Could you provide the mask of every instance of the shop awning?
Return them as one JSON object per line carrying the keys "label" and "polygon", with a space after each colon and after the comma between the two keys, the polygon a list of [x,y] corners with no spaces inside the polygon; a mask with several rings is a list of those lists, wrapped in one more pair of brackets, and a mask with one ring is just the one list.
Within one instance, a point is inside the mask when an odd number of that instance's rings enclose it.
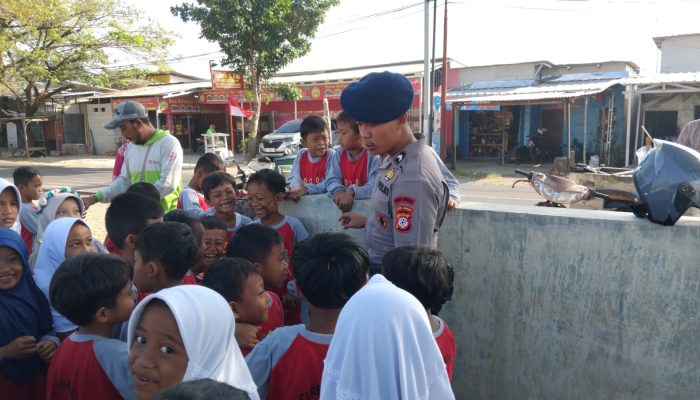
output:
{"label": "shop awning", "polygon": [[556,100],[588,96],[600,93],[622,82],[621,78],[611,79],[583,80],[565,79],[561,77],[554,81],[538,84],[532,80],[485,82],[472,83],[461,87],[449,90],[446,99],[447,103],[501,103]]}
{"label": "shop awning", "polygon": [[193,93],[199,90],[211,88],[211,81],[207,81],[191,82],[171,84],[153,85],[131,89],[101,94],[91,98],[120,98],[143,97],[155,97],[168,98],[177,97]]}

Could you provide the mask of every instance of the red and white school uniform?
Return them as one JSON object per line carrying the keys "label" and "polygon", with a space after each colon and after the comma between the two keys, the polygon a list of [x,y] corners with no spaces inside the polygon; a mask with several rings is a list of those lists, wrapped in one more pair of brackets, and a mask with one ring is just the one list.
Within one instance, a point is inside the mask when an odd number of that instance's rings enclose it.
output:
{"label": "red and white school uniform", "polygon": [[257,387],[261,399],[289,400],[306,399],[318,399],[320,394],[320,388],[324,362],[333,334],[320,334],[309,331],[302,324],[280,328],[269,334],[264,340],[257,344],[253,350],[246,358],[246,362]]}

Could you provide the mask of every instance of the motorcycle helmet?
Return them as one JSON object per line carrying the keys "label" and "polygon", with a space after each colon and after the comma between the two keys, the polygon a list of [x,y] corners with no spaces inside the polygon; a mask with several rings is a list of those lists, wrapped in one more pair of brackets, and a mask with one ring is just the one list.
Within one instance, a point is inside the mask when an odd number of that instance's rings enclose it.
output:
{"label": "motorcycle helmet", "polygon": [[633,174],[633,180],[641,202],[644,204],[647,218],[654,222],[665,225],[673,225],[685,212],[689,207],[700,207],[700,153],[688,147],[672,142],[655,139],[653,147],[635,170]]}

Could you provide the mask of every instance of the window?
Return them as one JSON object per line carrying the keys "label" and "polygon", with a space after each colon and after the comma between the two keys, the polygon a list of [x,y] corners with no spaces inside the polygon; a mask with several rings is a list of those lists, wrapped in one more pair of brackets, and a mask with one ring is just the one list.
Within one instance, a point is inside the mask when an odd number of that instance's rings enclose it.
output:
{"label": "window", "polygon": [[678,127],[678,111],[646,111],[644,114],[644,125],[648,132],[655,138],[667,140],[675,140],[679,132]]}

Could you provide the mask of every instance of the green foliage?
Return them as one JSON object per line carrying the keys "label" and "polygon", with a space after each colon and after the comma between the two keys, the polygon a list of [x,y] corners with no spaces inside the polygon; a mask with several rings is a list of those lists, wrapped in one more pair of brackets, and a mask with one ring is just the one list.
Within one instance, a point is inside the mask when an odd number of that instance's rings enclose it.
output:
{"label": "green foliage", "polygon": [[167,32],[151,21],[142,22],[136,10],[121,3],[109,0],[0,0],[0,85],[22,99],[25,113],[29,116],[33,115],[41,104],[55,94],[69,88],[76,82],[104,86],[109,86],[116,76],[138,75],[135,70],[118,73],[104,70],[103,66],[109,62],[109,55],[134,56],[141,62],[157,63],[164,58],[171,41]]}
{"label": "green foliage", "polygon": [[[185,21],[194,21],[200,25],[203,38],[217,43],[225,54],[224,63],[249,79],[254,105],[254,114],[252,124],[253,132],[257,131],[263,83],[295,59],[308,53],[313,38],[327,11],[333,6],[339,3],[339,0],[197,0],[196,3],[186,3],[171,8],[171,12]],[[255,140],[250,142],[248,158],[254,155],[261,137],[257,135]]]}
{"label": "green foliage", "polygon": [[299,87],[293,84],[289,83],[284,83],[280,84],[276,84],[270,88],[275,91],[284,101],[298,101],[301,97],[301,91]]}

